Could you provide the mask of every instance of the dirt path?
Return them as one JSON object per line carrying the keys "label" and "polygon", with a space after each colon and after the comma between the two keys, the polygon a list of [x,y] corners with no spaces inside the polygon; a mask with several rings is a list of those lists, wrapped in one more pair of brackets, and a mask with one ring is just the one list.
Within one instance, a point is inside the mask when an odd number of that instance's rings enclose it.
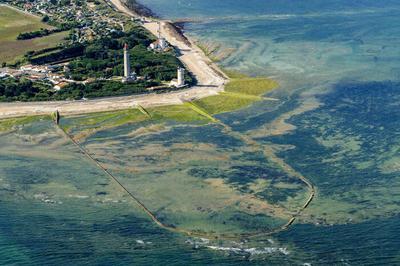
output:
{"label": "dirt path", "polygon": [[182,104],[183,102],[214,95],[218,93],[215,88],[201,87],[193,87],[188,89],[179,91],[161,94],[152,94],[138,95],[118,97],[102,98],[84,101],[85,100],[71,101],[32,102],[0,103],[0,118],[16,117],[21,116],[44,115],[52,114],[56,110],[60,111],[62,114],[67,115],[89,113],[127,109],[135,107],[139,105],[146,108],[149,107],[167,105]]}

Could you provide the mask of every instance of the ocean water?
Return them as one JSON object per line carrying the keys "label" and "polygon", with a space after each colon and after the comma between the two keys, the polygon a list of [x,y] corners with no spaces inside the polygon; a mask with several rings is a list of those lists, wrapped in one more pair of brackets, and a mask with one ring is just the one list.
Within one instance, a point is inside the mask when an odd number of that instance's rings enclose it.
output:
{"label": "ocean water", "polygon": [[277,235],[281,241],[292,244],[311,257],[311,264],[367,265],[388,264],[399,264],[399,229],[400,153],[399,123],[400,91],[400,28],[400,3],[396,1],[254,1],[184,1],[140,0],[144,4],[151,6],[156,14],[162,17],[193,21],[184,25],[187,33],[202,44],[212,44],[219,49],[215,55],[222,55],[219,63],[223,67],[241,71],[253,76],[264,75],[277,79],[281,86],[272,95],[281,99],[279,103],[266,102],[255,105],[247,110],[221,116],[222,120],[266,145],[275,146],[281,158],[312,181],[317,187],[317,197],[303,216],[303,225],[297,224],[288,231]]}
{"label": "ocean water", "polygon": [[[400,265],[400,151],[400,27],[400,4],[396,1],[246,0],[140,0],[157,14],[167,18],[193,20],[184,26],[187,33],[202,43],[218,45],[221,66],[254,75],[271,76],[280,82],[280,88],[270,94],[280,101],[264,101],[244,110],[217,116],[235,131],[256,141],[261,149],[249,148],[244,142],[217,125],[170,122],[160,125],[153,122],[143,122],[95,132],[80,140],[83,146],[166,224],[188,229],[231,234],[240,233],[257,233],[282,225],[288,218],[288,212],[296,210],[307,195],[304,186],[289,173],[276,166],[275,155],[314,183],[317,189],[317,197],[289,230],[249,240],[226,241],[191,237],[170,232],[156,226],[130,198],[72,144],[47,119],[18,127],[14,131],[0,134],[0,265],[159,265],[215,264],[222,265]],[[76,118],[63,118],[62,123],[73,126]],[[265,158],[262,148],[271,147],[274,152]],[[76,134],[84,129],[77,127]]]}

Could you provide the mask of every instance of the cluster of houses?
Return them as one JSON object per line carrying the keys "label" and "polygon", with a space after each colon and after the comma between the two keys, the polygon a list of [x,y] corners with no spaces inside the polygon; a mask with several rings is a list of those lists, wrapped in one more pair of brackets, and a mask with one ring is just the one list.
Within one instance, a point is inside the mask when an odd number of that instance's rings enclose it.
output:
{"label": "cluster of houses", "polygon": [[24,77],[30,80],[35,81],[40,81],[47,82],[53,85],[53,89],[57,91],[61,89],[70,83],[73,83],[77,81],[68,79],[62,74],[59,73],[60,69],[65,71],[68,68],[66,64],[52,65],[33,65],[29,64],[21,66],[19,69],[15,69],[4,67],[6,68],[0,68],[0,79],[11,77],[14,78],[19,78]]}
{"label": "cluster of houses", "polygon": [[166,40],[166,39],[161,36],[161,24],[159,21],[158,26],[158,36],[157,40],[150,44],[148,48],[151,50],[161,52],[167,51],[167,50],[171,49],[171,48]]}
{"label": "cluster of houses", "polygon": [[71,0],[69,4],[62,5],[54,4],[54,1],[48,0],[34,0],[27,2],[26,1],[12,0],[10,4],[24,10],[24,11],[43,16],[48,16],[50,20],[65,24],[69,23],[75,25],[74,32],[73,41],[81,43],[105,36],[117,30],[123,30],[123,20],[116,17],[110,17],[108,8],[102,8],[93,3],[81,4],[82,5],[77,4],[75,0]]}
{"label": "cluster of houses", "polygon": [[[97,7],[93,2],[80,5],[76,4],[76,0],[71,0],[69,5],[57,5],[58,1],[46,0],[32,0],[28,2],[17,0],[11,0],[11,4],[31,13],[48,16],[51,20],[64,23],[69,22],[80,25],[74,27],[74,31],[73,42],[83,42],[90,41],[98,37],[106,36],[110,33],[117,30],[124,30],[124,22],[121,18],[110,17],[107,12],[108,8]],[[11,77],[17,78],[24,77],[33,81],[43,81],[53,85],[53,90],[59,90],[71,83],[86,83],[91,81],[83,81],[83,82],[67,79],[63,74],[69,72],[67,63],[52,65],[23,65],[18,69],[4,68],[0,68],[0,79]],[[129,54],[128,47],[124,46],[124,75],[121,81],[126,83],[133,82],[138,79],[137,74],[131,71],[129,61]],[[165,52],[173,49],[161,35],[161,26],[159,23],[158,39],[149,45],[148,49],[158,52]],[[170,86],[179,87],[185,86],[184,69],[180,68],[177,71],[177,79],[171,81]],[[146,22],[144,18],[142,22]]]}
{"label": "cluster of houses", "polygon": [[[47,82],[53,85],[53,89],[57,91],[71,83],[81,83],[85,84],[93,80],[79,81],[68,79],[63,74],[69,72],[68,63],[61,63],[52,65],[48,64],[44,65],[35,65],[29,64],[21,66],[19,69],[7,68],[9,67],[0,68],[0,79],[9,77],[18,78],[24,77],[30,80]],[[122,78],[122,82],[129,83],[136,81],[138,79],[137,74],[131,71],[129,54],[129,50],[127,44],[124,45],[124,75]],[[178,68],[177,73],[177,79],[175,79],[170,82],[170,86],[179,88],[181,87],[185,87],[185,69],[181,68]],[[169,48],[169,44],[163,38],[159,38],[157,41],[150,45],[149,49],[160,51],[164,51],[165,49]]]}

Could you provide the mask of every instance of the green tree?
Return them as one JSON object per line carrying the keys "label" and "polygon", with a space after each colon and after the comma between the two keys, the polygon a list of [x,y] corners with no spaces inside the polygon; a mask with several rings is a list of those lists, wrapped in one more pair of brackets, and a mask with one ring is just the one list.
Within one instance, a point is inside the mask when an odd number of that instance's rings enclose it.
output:
{"label": "green tree", "polygon": [[[43,22],[47,23],[49,20],[50,19],[48,15],[46,15],[42,18],[42,22]],[[53,1],[55,0],[51,0]],[[56,2],[57,4],[57,1]]]}

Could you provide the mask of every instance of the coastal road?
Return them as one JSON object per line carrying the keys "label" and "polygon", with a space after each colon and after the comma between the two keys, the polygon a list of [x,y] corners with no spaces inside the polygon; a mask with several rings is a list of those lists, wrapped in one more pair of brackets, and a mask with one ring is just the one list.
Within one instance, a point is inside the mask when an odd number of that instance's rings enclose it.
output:
{"label": "coastal road", "polygon": [[149,107],[167,105],[182,104],[183,102],[214,95],[216,95],[218,91],[213,87],[209,88],[205,87],[193,87],[188,89],[172,92],[160,94],[151,93],[151,94],[127,96],[104,98],[90,100],[68,101],[34,102],[24,102],[2,103],[0,105],[0,118],[5,118],[38,115],[47,115],[52,113],[57,110],[62,114],[68,114],[68,115],[108,111],[117,110],[121,110],[130,108],[134,108],[139,105],[145,107]]}

